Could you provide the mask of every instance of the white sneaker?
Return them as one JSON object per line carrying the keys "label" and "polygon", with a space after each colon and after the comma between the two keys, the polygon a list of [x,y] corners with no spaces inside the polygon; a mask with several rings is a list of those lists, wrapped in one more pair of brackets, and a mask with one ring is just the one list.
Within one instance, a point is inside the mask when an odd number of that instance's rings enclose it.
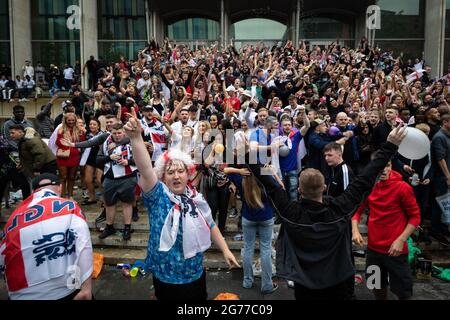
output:
{"label": "white sneaker", "polygon": [[88,190],[87,192],[86,190],[82,192],[82,198],[85,199],[89,199]]}
{"label": "white sneaker", "polygon": [[294,288],[295,286],[293,281],[289,280],[287,282],[288,288]]}

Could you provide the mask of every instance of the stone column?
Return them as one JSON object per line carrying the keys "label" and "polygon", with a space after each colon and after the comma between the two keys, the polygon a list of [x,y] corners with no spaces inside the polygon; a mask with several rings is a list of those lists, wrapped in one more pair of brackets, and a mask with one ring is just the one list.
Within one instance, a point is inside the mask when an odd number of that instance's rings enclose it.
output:
{"label": "stone column", "polygon": [[10,30],[11,63],[12,69],[12,76],[14,80],[16,75],[22,75],[22,68],[25,64],[25,60],[30,60],[34,66],[37,61],[32,61],[32,38],[31,29],[32,31],[31,22],[31,5],[29,0],[9,0]]}
{"label": "stone column", "polygon": [[294,44],[297,48],[300,40],[300,28],[301,10],[301,0],[297,0],[295,10],[296,14],[295,15],[295,25],[294,40]]}
{"label": "stone column", "polygon": [[425,19],[425,34],[424,57],[426,64],[432,66],[432,77],[441,77],[443,74],[445,40],[445,14],[446,0],[426,0]]}
{"label": "stone column", "polygon": [[[97,0],[80,0],[81,19],[80,38],[80,61],[83,67],[85,62],[89,60],[90,56],[94,56],[97,60],[98,56],[98,19],[100,18],[98,12],[98,5]],[[86,89],[88,84],[87,72],[83,78],[82,76],[82,87]]]}

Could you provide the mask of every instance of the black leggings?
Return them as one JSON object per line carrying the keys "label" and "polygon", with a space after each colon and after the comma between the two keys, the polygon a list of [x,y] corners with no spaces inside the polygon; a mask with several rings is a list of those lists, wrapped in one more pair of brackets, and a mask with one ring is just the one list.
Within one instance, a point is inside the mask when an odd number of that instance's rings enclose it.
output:
{"label": "black leggings", "polygon": [[216,220],[217,212],[219,212],[218,223],[219,230],[223,233],[225,230],[228,210],[229,200],[230,197],[229,184],[227,184],[221,187],[215,187],[211,189],[209,188],[206,189],[206,198],[211,210],[212,215],[214,220]]}
{"label": "black leggings", "polygon": [[170,284],[162,282],[153,276],[153,282],[155,293],[156,298],[160,301],[203,301],[207,300],[206,277],[206,271],[203,271],[202,276],[197,280],[193,282],[186,284]]}

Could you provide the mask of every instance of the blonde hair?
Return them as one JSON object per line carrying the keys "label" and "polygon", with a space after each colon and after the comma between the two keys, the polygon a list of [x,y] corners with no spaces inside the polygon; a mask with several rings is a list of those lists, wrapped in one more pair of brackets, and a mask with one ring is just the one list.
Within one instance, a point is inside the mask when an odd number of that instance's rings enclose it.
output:
{"label": "blonde hair", "polygon": [[[80,134],[80,132],[78,128],[78,120],[79,120],[75,113],[68,112],[70,113],[65,113],[63,118],[61,130],[64,138],[69,140],[74,143],[79,142]],[[67,125],[67,119],[73,116],[75,119],[75,124],[72,130],[72,133],[70,132],[71,130]]]}
{"label": "blonde hair", "polygon": [[415,128],[420,130],[425,133],[428,134],[430,133],[430,129],[431,130],[429,125],[425,123],[420,123],[415,126]]}
{"label": "blonde hair", "polygon": [[262,201],[262,192],[255,177],[253,175],[246,177],[243,178],[242,183],[243,188],[244,192],[244,199],[248,206],[253,209],[263,209],[264,205]]}

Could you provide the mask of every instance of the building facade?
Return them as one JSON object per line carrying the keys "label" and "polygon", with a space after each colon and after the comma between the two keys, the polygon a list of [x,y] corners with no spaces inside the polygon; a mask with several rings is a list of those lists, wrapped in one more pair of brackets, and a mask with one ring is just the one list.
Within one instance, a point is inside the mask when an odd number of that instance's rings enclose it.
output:
{"label": "building facade", "polygon": [[[40,61],[45,67],[53,63],[58,65],[73,64],[78,60],[85,62],[91,55],[112,61],[121,56],[132,59],[152,38],[162,42],[165,36],[177,42],[197,46],[216,42],[221,46],[229,44],[231,39],[236,46],[262,41],[267,44],[289,39],[297,43],[303,39],[312,45],[326,45],[335,41],[351,46],[357,46],[362,36],[370,36],[374,44],[384,49],[392,49],[397,54],[404,53],[405,57],[412,58],[424,56],[427,63],[431,65],[436,77],[447,73],[450,56],[450,0],[236,0],[191,0],[184,6],[170,1],[154,0],[0,0],[0,63],[11,64],[13,73],[18,74],[25,60],[31,60],[35,66]],[[368,9],[372,4],[380,8],[379,29],[372,31],[367,29]]]}

